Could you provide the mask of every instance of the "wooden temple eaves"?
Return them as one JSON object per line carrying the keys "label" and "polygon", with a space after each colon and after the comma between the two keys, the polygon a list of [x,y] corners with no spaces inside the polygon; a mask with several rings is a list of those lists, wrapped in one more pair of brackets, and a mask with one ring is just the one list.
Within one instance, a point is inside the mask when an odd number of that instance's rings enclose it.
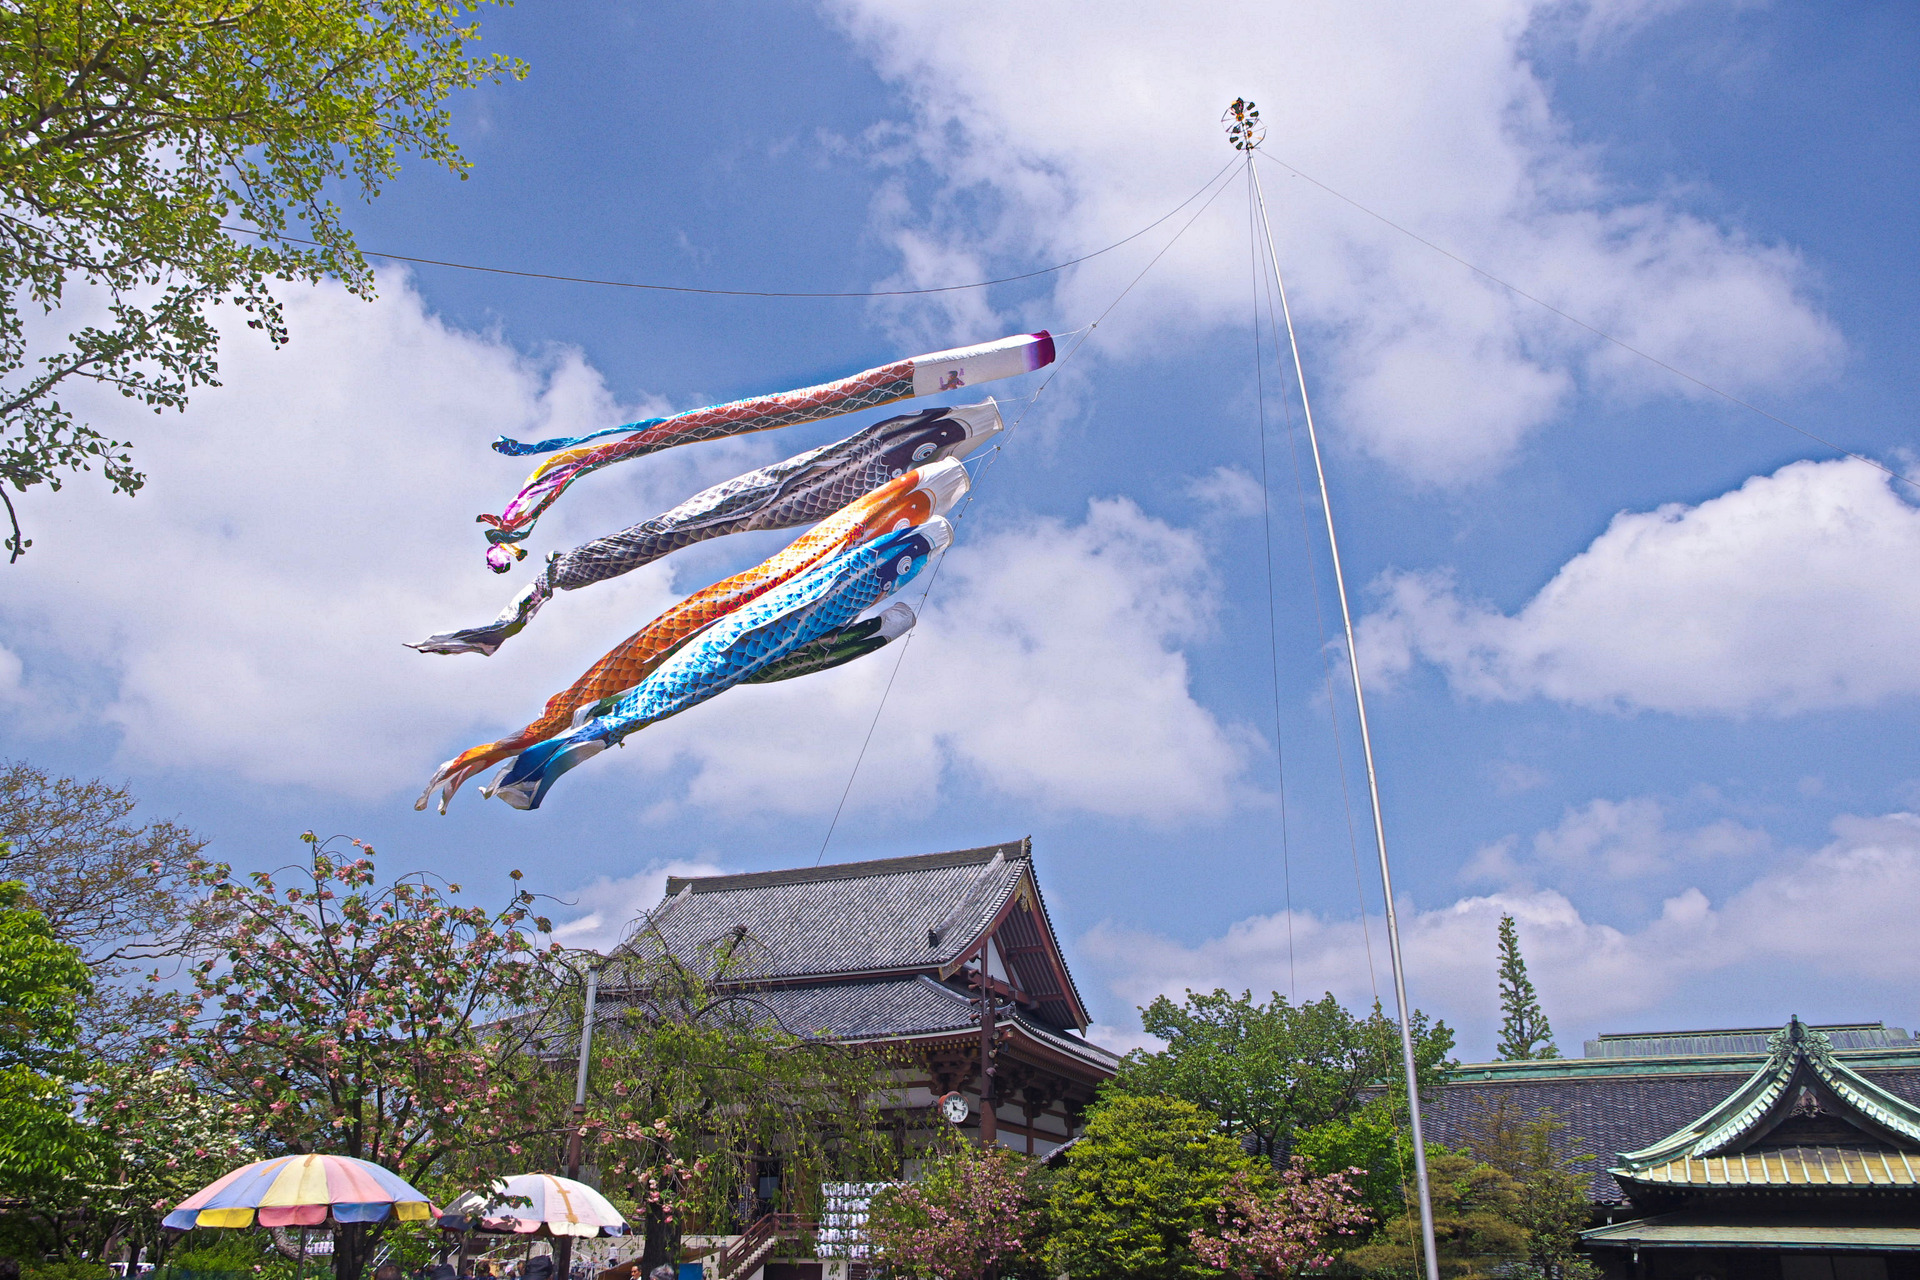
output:
{"label": "wooden temple eaves", "polygon": [[790,1032],[882,1048],[907,1071],[907,1111],[931,1116],[937,1095],[957,1091],[968,1097],[984,1142],[1004,1130],[1038,1155],[1073,1136],[1081,1110],[1117,1068],[1117,1056],[1081,1038],[1090,1016],[1073,981],[1039,886],[1028,838],[981,848],[785,871],[668,879],[665,895],[632,939],[609,958],[600,999],[640,998],[653,960],[666,956],[705,975],[715,986],[749,993],[756,1008]]}

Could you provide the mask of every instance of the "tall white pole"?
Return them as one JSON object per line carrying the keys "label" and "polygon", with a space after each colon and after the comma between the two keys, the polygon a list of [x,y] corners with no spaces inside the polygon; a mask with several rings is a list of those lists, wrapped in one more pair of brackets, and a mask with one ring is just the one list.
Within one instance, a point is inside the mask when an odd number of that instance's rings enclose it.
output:
{"label": "tall white pole", "polygon": [[1252,181],[1293,358],[1305,422],[1318,483],[1341,611],[1369,790],[1382,885],[1409,1114],[1427,1280],[1440,1280],[1428,1172],[1424,1147],[1417,1076],[1401,946],[1380,799],[1361,676],[1358,667],[1352,619],[1328,488],[1298,345],[1262,190],[1250,145],[1245,148],[1248,172]]}

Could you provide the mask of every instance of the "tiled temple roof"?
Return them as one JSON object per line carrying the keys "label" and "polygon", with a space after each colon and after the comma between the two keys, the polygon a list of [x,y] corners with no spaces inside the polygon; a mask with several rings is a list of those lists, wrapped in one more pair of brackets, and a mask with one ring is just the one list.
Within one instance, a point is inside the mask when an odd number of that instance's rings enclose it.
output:
{"label": "tiled temple roof", "polygon": [[[1428,1139],[1450,1146],[1466,1146],[1489,1109],[1503,1105],[1524,1119],[1550,1109],[1565,1126],[1556,1140],[1561,1151],[1588,1156],[1577,1166],[1590,1173],[1589,1197],[1597,1203],[1623,1203],[1625,1191],[1608,1171],[1616,1153],[1639,1151],[1691,1124],[1730,1098],[1767,1058],[1763,1052],[1743,1055],[1723,1053],[1630,1060],[1571,1059],[1463,1065],[1422,1109]],[[1920,1057],[1910,1052],[1858,1050],[1833,1055],[1880,1089],[1910,1103],[1920,1103]]]}
{"label": "tiled temple roof", "polygon": [[[651,928],[672,953],[686,958],[736,938],[741,972],[760,979],[820,978],[940,968],[957,960],[978,938],[1028,870],[1029,844],[1024,840],[984,848],[795,870],[667,880],[666,899],[651,915]],[[645,948],[644,933],[628,945]]]}
{"label": "tiled temple roof", "polygon": [[[1720,1054],[1748,1054],[1759,1058],[1769,1053],[1769,1040],[1779,1028],[1765,1027],[1653,1033],[1607,1034],[1584,1042],[1584,1057],[1589,1060]],[[1878,1049],[1912,1050],[1920,1047],[1904,1029],[1887,1027],[1883,1022],[1817,1025],[1809,1029],[1825,1034],[1833,1049],[1840,1051]]]}
{"label": "tiled temple roof", "polygon": [[[967,994],[925,975],[908,978],[757,988],[742,995],[789,1031],[806,1037],[825,1034],[847,1041],[911,1038],[975,1032],[978,1026],[977,1004]],[[1116,1054],[1017,1010],[1001,1016],[1002,1025],[1009,1023],[1043,1045],[1111,1074],[1119,1064]]]}
{"label": "tiled temple roof", "polygon": [[[1780,1159],[1796,1162],[1802,1176],[1787,1179],[1788,1184],[1829,1184],[1813,1171],[1805,1151],[1905,1151],[1920,1158],[1920,1107],[1871,1081],[1835,1058],[1829,1037],[1794,1020],[1768,1038],[1769,1057],[1748,1079],[1712,1108],[1653,1143],[1620,1152],[1619,1166],[1608,1170],[1617,1181],[1708,1187],[1729,1185],[1725,1178],[1715,1179],[1712,1159],[1772,1145]],[[1822,1141],[1802,1144],[1789,1136],[1810,1128],[1822,1134]],[[1787,1149],[1803,1154],[1787,1157]]]}
{"label": "tiled temple roof", "polygon": [[[936,991],[996,927],[999,950],[1029,1005],[1020,1016],[1051,1036],[1086,1025],[1085,1007],[1068,971],[1032,869],[1030,842],[1024,839],[981,848],[792,870],[667,880],[665,896],[633,937],[613,954],[603,985],[613,991],[645,982],[644,964],[629,972],[621,959],[645,961],[666,952],[719,978],[721,984],[760,991],[803,1022],[826,1010],[840,1035],[853,1035],[856,1025],[878,1034],[879,1009],[912,1023],[931,996],[911,981],[926,976]],[[1068,1051],[1084,1058],[1087,1043],[1069,1036]]]}

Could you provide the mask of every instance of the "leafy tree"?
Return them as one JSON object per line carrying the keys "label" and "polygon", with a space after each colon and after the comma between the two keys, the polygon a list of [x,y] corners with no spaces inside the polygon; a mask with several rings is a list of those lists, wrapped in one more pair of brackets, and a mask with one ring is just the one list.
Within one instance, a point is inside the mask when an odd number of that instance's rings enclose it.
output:
{"label": "leafy tree", "polygon": [[1528,1113],[1502,1099],[1482,1105],[1467,1121],[1468,1148],[1477,1157],[1515,1180],[1517,1202],[1511,1219],[1526,1233],[1525,1265],[1528,1272],[1542,1280],[1590,1280],[1598,1272],[1580,1247],[1579,1233],[1592,1219],[1587,1187],[1588,1176],[1577,1167],[1593,1158],[1589,1155],[1564,1153],[1556,1137],[1566,1127],[1551,1109]]}
{"label": "leafy tree", "polygon": [[[1514,1179],[1502,1171],[1455,1152],[1429,1152],[1428,1167],[1440,1274],[1447,1280],[1483,1280],[1506,1275],[1527,1250],[1527,1233],[1514,1220],[1519,1211],[1519,1193]],[[1344,1253],[1344,1261],[1363,1272],[1408,1280],[1423,1274],[1417,1198],[1409,1185],[1401,1213],[1385,1224],[1370,1242]]]}
{"label": "leafy tree", "polygon": [[[1224,1134],[1251,1137],[1257,1153],[1271,1157],[1284,1152],[1294,1133],[1339,1117],[1355,1107],[1368,1089],[1385,1081],[1391,1090],[1402,1076],[1397,1025],[1377,1005],[1366,1018],[1355,1018],[1332,995],[1296,1005],[1274,992],[1265,1004],[1218,989],[1208,995],[1189,991],[1181,1004],[1162,996],[1141,1011],[1144,1029],[1168,1042],[1161,1052],[1134,1051],[1125,1058],[1113,1087],[1131,1093],[1180,1097],[1218,1117]],[[1416,1011],[1413,1022],[1416,1063],[1423,1089],[1442,1078],[1453,1043],[1452,1030]]]}
{"label": "leafy tree", "polygon": [[[171,1055],[225,1108],[235,1128],[256,1133],[278,1150],[345,1154],[383,1164],[428,1191],[453,1189],[429,1176],[455,1179],[498,1150],[514,1151],[528,1133],[553,1130],[559,1118],[538,1108],[542,1072],[514,1023],[500,1020],[542,997],[550,981],[531,935],[550,926],[531,914],[532,895],[517,888],[497,911],[457,903],[458,888],[418,874],[377,886],[371,848],[354,841],[359,856],[337,857],[308,832],[309,864],[290,869],[294,883],[284,889],[266,872],[237,882],[224,864],[202,864],[195,876],[208,891],[199,911],[204,945],[219,947],[192,966],[193,1000],[169,1036],[151,1046],[156,1057]],[[334,1262],[338,1280],[356,1280],[385,1224],[337,1227]]]}
{"label": "leafy tree", "polygon": [[1498,1061],[1560,1058],[1548,1020],[1539,1003],[1519,948],[1515,920],[1511,915],[1503,914],[1498,928],[1500,1001],[1503,1015],[1501,1037],[1496,1049]]}
{"label": "leafy tree", "polygon": [[999,1144],[985,1151],[965,1141],[955,1141],[933,1158],[920,1179],[883,1190],[871,1203],[865,1233],[878,1261],[895,1275],[937,1277],[941,1280],[981,1280],[1018,1264],[1038,1262],[1043,1204],[1042,1169],[1034,1162]]}
{"label": "leafy tree", "polygon": [[0,762],[0,840],[11,846],[0,851],[0,878],[20,881],[58,940],[78,948],[93,973],[91,995],[81,1006],[81,1042],[92,1060],[123,1059],[137,1049],[142,1031],[164,1024],[173,1014],[171,992],[130,981],[143,960],[178,954],[186,944],[190,909],[195,897],[189,877],[206,840],[173,821],[137,822],[133,815],[139,801],[126,789],[102,781],[53,776],[23,761]]}
{"label": "leafy tree", "polygon": [[[811,1215],[823,1181],[869,1179],[894,1174],[898,1162],[883,1118],[879,1072],[887,1063],[874,1050],[843,1045],[819,1028],[781,1026],[771,1015],[726,942],[699,956],[671,955],[656,932],[648,932],[622,952],[603,980],[586,1129],[605,1187],[632,1208],[644,1227],[643,1262],[648,1268],[669,1258],[680,1230],[731,1230],[757,1195],[756,1174],[763,1163],[778,1164],[780,1209]],[[581,1013],[577,992],[550,1025],[563,1029],[548,1042],[575,1044]],[[572,1080],[553,1077],[547,1106],[557,1112],[570,1103]],[[555,1163],[563,1157],[554,1137],[528,1153]]]}
{"label": "leafy tree", "polygon": [[92,1136],[73,1116],[73,1081],[85,1070],[78,1048],[77,1005],[90,989],[90,974],[75,948],[58,941],[43,914],[34,909],[19,882],[0,882],[0,1197],[33,1201],[45,1198],[98,1159]]}
{"label": "leafy tree", "polygon": [[1069,1151],[1049,1197],[1052,1232],[1048,1247],[1050,1268],[1076,1278],[1125,1275],[1140,1280],[1182,1280],[1216,1275],[1214,1268],[1194,1251],[1193,1236],[1211,1229],[1238,1186],[1258,1167],[1234,1139],[1222,1133],[1219,1119],[1184,1099],[1109,1093],[1089,1113],[1083,1135]]}
{"label": "leafy tree", "polygon": [[1338,1237],[1355,1235],[1372,1218],[1359,1202],[1359,1193],[1346,1178],[1363,1172],[1358,1169],[1315,1176],[1297,1155],[1275,1180],[1261,1180],[1250,1174],[1237,1175],[1229,1184],[1225,1203],[1217,1211],[1217,1228],[1195,1231],[1190,1240],[1198,1258],[1240,1280],[1293,1276],[1306,1269],[1323,1270],[1333,1262],[1331,1246]]}
{"label": "leafy tree", "polygon": [[[337,278],[362,297],[372,295],[372,276],[327,192],[337,182],[373,199],[408,152],[463,176],[467,165],[451,138],[444,100],[453,91],[524,74],[523,66],[499,55],[470,57],[479,0],[249,0],[119,0],[112,4],[19,0],[0,8],[0,499],[14,516],[6,484],[19,491],[97,466],[115,491],[133,494],[144,482],[123,443],[78,420],[56,396],[73,379],[98,383],[156,411],[184,407],[192,387],[216,383],[217,334],[209,308],[224,302],[236,306],[277,345],[288,337],[269,282]],[[27,312],[56,313],[71,302],[79,315],[28,329]],[[16,559],[28,544],[16,519],[1,547]],[[236,238],[231,223],[253,231]]]}
{"label": "leafy tree", "polygon": [[[112,1258],[124,1251],[134,1257],[143,1248],[158,1257],[169,1240],[159,1221],[173,1206],[226,1172],[260,1157],[250,1144],[251,1135],[237,1127],[229,1106],[181,1069],[134,1062],[109,1062],[97,1065],[86,1081],[82,1117],[98,1137],[100,1152],[96,1173],[75,1189],[87,1212],[65,1231],[69,1243],[93,1258]],[[255,1255],[244,1269],[261,1260],[258,1241],[245,1245]]]}
{"label": "leafy tree", "polygon": [[[1384,1223],[1397,1215],[1402,1207],[1405,1183],[1413,1176],[1412,1143],[1392,1105],[1385,1099],[1377,1099],[1346,1114],[1298,1133],[1292,1149],[1314,1173],[1329,1175],[1344,1172],[1374,1223]],[[1429,1159],[1445,1152],[1445,1148],[1428,1143]]]}

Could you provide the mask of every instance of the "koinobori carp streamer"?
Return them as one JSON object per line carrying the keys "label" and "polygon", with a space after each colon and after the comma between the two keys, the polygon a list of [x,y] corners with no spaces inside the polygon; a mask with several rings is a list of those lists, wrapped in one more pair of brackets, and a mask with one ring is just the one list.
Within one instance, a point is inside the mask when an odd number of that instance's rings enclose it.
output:
{"label": "koinobori carp streamer", "polygon": [[998,407],[990,400],[981,404],[931,409],[886,419],[839,441],[725,481],[627,529],[551,555],[543,571],[488,625],[438,634],[411,646],[425,653],[492,653],[526,626],[557,590],[574,590],[633,571],[683,547],[730,533],[788,528],[816,522],[908,470],[948,458],[965,458],[1002,428]]}
{"label": "koinobori carp streamer", "polygon": [[896,602],[878,615],[836,629],[807,644],[798,647],[779,660],[746,677],[743,683],[773,683],[825,671],[877,651],[912,629],[918,619],[911,608],[903,602]]}
{"label": "koinobori carp streamer", "polygon": [[676,651],[638,686],[583,709],[581,726],[562,737],[542,741],[511,760],[485,792],[521,809],[536,809],[557,779],[574,767],[639,730],[710,699],[847,623],[919,574],[930,556],[949,545],[953,531],[945,520],[935,516],[923,524],[888,534],[833,556],[787,584],[718,621]]}
{"label": "koinobori carp streamer", "polygon": [[[492,447],[511,456],[555,452],[531,474],[520,491],[499,515],[484,514],[476,518],[488,526],[488,565],[501,573],[525,553],[512,544],[525,540],[537,519],[575,479],[607,465],[679,445],[761,431],[826,418],[1029,372],[1051,364],[1056,354],[1051,334],[1040,331],[973,346],[917,356],[816,386],[735,401],[588,433],[526,444],[502,437]],[[593,443],[611,435],[622,438]]]}
{"label": "koinobori carp streamer", "polygon": [[464,781],[490,765],[565,730],[581,707],[636,686],[690,637],[748,603],[811,569],[824,559],[893,530],[914,525],[948,511],[969,488],[966,469],[955,459],[946,459],[908,472],[832,515],[761,564],[719,582],[682,600],[602,657],[572,685],[549,699],[540,717],[512,735],[471,748],[440,767],[414,806],[424,810],[438,789],[441,812]]}

